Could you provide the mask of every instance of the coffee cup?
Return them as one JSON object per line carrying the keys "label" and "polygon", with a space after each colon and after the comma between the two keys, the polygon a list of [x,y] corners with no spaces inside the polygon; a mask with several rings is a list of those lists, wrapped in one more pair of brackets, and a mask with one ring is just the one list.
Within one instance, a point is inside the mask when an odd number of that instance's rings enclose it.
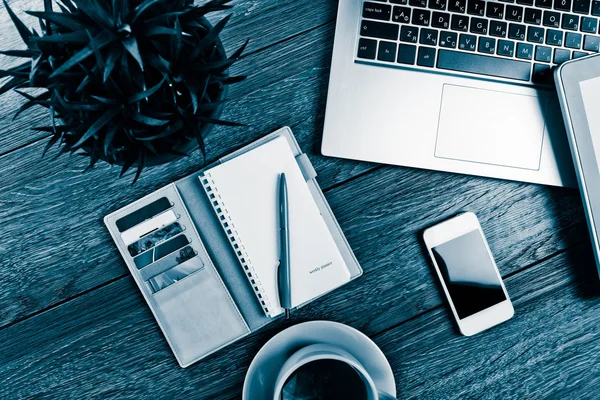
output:
{"label": "coffee cup", "polygon": [[379,394],[373,380],[362,364],[352,355],[336,346],[325,344],[313,344],[302,348],[289,357],[283,365],[275,382],[273,400],[292,400],[308,398],[343,398],[361,400],[376,400],[389,399],[388,395]]}

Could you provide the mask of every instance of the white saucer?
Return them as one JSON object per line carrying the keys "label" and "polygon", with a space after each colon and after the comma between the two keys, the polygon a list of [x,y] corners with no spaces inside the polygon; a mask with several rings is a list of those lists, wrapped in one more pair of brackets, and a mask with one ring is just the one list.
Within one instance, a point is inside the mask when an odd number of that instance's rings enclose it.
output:
{"label": "white saucer", "polygon": [[268,399],[272,398],[276,378],[284,362],[294,353],[302,347],[312,344],[322,343],[335,345],[352,354],[365,368],[373,380],[378,389],[396,397],[396,385],[391,367],[384,354],[371,339],[359,331],[344,324],[328,321],[310,321],[293,326],[281,332],[268,341],[255,356],[246,374],[243,391],[243,400]]}

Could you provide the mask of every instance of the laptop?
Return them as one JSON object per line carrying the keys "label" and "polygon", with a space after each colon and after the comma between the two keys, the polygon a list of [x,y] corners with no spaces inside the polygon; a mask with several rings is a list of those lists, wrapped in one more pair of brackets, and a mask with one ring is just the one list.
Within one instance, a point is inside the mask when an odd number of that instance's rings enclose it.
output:
{"label": "laptop", "polygon": [[600,47],[599,24],[600,0],[395,0],[383,1],[339,0],[338,13],[321,153],[330,156],[558,186],[576,186],[573,164],[552,77],[552,69],[565,61],[598,52]]}

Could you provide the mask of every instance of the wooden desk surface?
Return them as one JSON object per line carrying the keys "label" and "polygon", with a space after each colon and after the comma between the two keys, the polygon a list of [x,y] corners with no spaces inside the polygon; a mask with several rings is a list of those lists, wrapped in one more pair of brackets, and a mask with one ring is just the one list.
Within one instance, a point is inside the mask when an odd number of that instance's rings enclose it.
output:
{"label": "wooden desk surface", "polygon": [[[202,167],[199,155],[145,171],[137,184],[131,185],[132,177],[118,178],[119,170],[102,164],[82,175],[88,160],[83,157],[40,158],[48,137],[29,128],[48,123],[46,110],[32,110],[13,122],[12,115],[22,101],[12,92],[0,99],[0,398],[42,397],[57,398],[239,398],[245,373],[255,353],[271,336],[294,323],[320,319],[338,321],[362,330],[380,346],[394,368],[399,398],[528,397],[597,397],[600,384],[600,289],[578,191],[574,190],[327,158],[319,154],[336,11],[335,1],[261,0],[238,0],[224,40],[229,50],[248,38],[252,39],[245,56],[233,72],[248,74],[250,79],[232,88],[224,118],[249,123],[247,128],[217,128],[206,140],[210,161],[285,125],[290,125],[302,147],[313,162],[326,196],[365,272],[361,278],[302,309],[293,318],[243,340],[186,369],[180,369],[101,221],[104,215]],[[477,213],[517,311],[514,320],[471,338],[461,336],[455,328],[423,250],[419,232],[435,222],[466,210]],[[4,9],[0,7],[0,49],[23,47]],[[42,0],[13,0],[9,2],[20,16],[23,10],[42,10]],[[11,58],[0,56],[0,67],[10,66]]]}

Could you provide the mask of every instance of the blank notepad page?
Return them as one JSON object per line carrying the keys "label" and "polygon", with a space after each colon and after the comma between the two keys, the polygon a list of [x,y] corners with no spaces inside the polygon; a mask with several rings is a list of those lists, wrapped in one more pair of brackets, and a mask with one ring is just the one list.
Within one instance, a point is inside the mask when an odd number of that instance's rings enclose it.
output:
{"label": "blank notepad page", "polygon": [[277,278],[277,269],[279,262],[279,238],[278,189],[280,173],[285,172],[288,185],[292,303],[294,307],[342,285],[350,280],[350,274],[311,194],[286,138],[279,137],[235,158],[204,172],[202,180],[233,246],[266,314],[271,317],[283,313],[278,297]]}

